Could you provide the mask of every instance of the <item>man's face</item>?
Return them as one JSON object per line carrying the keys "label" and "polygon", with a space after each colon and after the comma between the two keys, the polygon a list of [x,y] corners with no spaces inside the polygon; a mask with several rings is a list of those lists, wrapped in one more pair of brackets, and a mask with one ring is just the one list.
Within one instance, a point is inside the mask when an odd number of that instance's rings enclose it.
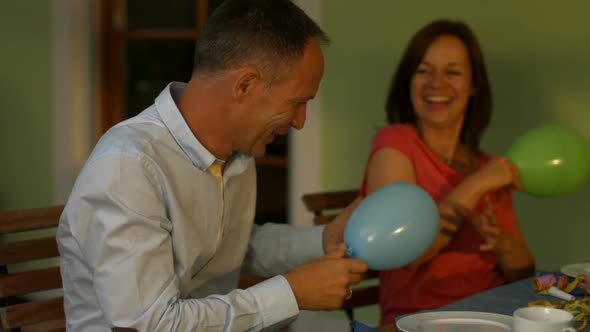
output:
{"label": "man's face", "polygon": [[243,119],[242,128],[242,135],[237,135],[236,150],[244,154],[256,157],[264,157],[266,150],[266,146],[272,142],[276,135],[286,135],[291,127],[298,129],[304,128],[307,102],[315,97],[324,71],[324,63],[322,50],[316,39],[311,38],[302,57],[290,67],[280,70],[275,81],[269,86],[265,84],[259,84],[253,92],[252,103]]}

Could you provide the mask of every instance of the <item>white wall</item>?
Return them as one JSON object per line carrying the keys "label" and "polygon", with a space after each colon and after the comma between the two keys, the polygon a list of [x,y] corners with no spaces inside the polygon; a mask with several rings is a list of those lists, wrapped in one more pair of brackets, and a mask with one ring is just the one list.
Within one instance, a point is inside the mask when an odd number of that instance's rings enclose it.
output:
{"label": "white wall", "polygon": [[53,46],[52,54],[53,98],[53,132],[54,172],[54,204],[64,204],[69,196],[76,177],[88,156],[95,142],[98,114],[96,105],[98,88],[98,63],[96,54],[98,49],[96,3],[92,1],[64,0],[52,0],[52,24]]}
{"label": "white wall", "polygon": [[[314,100],[309,103],[307,111],[307,116],[305,127],[299,131],[293,129],[289,135],[289,162],[288,166],[289,174],[289,185],[288,204],[289,212],[288,217],[291,224],[299,226],[312,225],[313,214],[306,210],[301,199],[303,194],[321,190],[321,172],[322,154],[321,147],[322,109],[321,86]],[[300,7],[321,26],[322,1],[318,0],[296,0],[295,3]]]}

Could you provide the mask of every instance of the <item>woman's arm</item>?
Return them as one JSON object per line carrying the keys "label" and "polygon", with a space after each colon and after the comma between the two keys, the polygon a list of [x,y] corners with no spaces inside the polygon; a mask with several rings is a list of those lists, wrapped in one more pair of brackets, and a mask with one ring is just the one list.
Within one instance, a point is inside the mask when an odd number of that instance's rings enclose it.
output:
{"label": "woman's arm", "polygon": [[503,273],[506,280],[511,282],[526,278],[534,275],[535,271],[535,262],[520,228],[519,229],[518,225],[513,235],[504,234],[500,241],[502,243],[499,247],[502,249],[496,251],[496,255],[499,268]]}
{"label": "woman's arm", "polygon": [[[504,157],[493,158],[482,170],[481,170],[468,177],[453,190],[449,194],[445,199],[438,204],[440,219],[439,232],[431,245],[424,254],[415,261],[409,264],[407,268],[413,269],[430,260],[450,243],[452,237],[462,224],[464,219],[455,207],[460,206],[472,210],[486,192],[495,190],[507,186],[520,187],[518,172],[514,164]],[[414,165],[406,155],[395,149],[386,147],[377,150],[369,161],[367,169],[367,195],[390,183],[400,182],[417,183]],[[521,245],[516,245],[512,247],[517,249]],[[510,244],[513,240],[505,240]],[[519,240],[514,240],[517,244]]]}
{"label": "woman's arm", "polygon": [[[494,252],[497,258],[498,266],[508,281],[516,281],[533,275],[535,270],[534,259],[527,245],[526,241],[518,224],[515,225],[514,233],[510,235],[503,231],[493,219],[495,218],[492,207],[489,202],[485,212],[489,219],[481,223],[476,222],[475,226],[486,239],[486,244],[482,245],[482,250]],[[519,190],[521,186],[517,167],[505,157],[497,157],[490,160],[486,166],[481,170],[468,177],[460,184],[446,197],[445,202],[454,203],[471,210],[486,192],[498,190],[509,186]]]}
{"label": "woman's arm", "polygon": [[[412,161],[405,155],[401,152],[392,148],[385,147],[380,149],[375,152],[369,161],[367,169],[367,180],[366,187],[368,195],[388,184],[399,182],[416,183],[416,177]],[[460,223],[454,220],[446,220],[451,218],[441,218],[439,232],[431,245],[424,254],[415,261],[408,265],[409,268],[415,268],[431,259],[441,250],[448,245],[454,233],[458,230]],[[451,216],[455,215],[451,206],[447,204],[439,204],[439,212],[441,216]]]}
{"label": "woman's arm", "polygon": [[[519,280],[534,275],[535,267],[534,259],[529,249],[524,236],[517,222],[511,235],[507,233],[496,222],[492,204],[490,201],[486,201],[487,205],[485,213],[479,216],[475,216],[470,218],[476,228],[485,239],[486,242],[480,246],[480,250],[493,252],[496,256],[498,265],[506,280],[511,281]],[[512,214],[512,218],[516,221],[516,217],[512,208],[508,212]]]}

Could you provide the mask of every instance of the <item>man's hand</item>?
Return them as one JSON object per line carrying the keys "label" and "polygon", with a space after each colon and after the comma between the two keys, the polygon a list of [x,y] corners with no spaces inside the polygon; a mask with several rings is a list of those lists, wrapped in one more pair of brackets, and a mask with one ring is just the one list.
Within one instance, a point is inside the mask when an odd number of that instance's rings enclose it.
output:
{"label": "man's hand", "polygon": [[357,284],[363,279],[364,274],[367,270],[367,264],[361,260],[345,258],[345,251],[335,251],[320,258],[301,265],[284,275],[291,287],[296,298],[298,305],[301,310],[334,310],[340,308],[343,302],[349,293],[350,286]]}
{"label": "man's hand", "polygon": [[328,223],[324,229],[323,236],[323,242],[324,252],[328,254],[328,253],[340,251],[343,249],[342,244],[344,241],[344,234],[348,220],[350,216],[354,210],[362,200],[360,196],[350,204],[336,217],[329,223]]}

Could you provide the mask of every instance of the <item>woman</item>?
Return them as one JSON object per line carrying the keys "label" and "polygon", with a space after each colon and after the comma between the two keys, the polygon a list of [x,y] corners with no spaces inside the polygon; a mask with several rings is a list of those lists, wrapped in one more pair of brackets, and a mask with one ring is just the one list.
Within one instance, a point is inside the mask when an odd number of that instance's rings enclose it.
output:
{"label": "woman", "polygon": [[469,28],[462,22],[439,20],[426,25],[411,39],[395,74],[386,107],[389,126],[378,131],[372,146],[361,193],[367,195],[390,183],[399,182],[415,183],[427,191],[438,204],[440,216],[440,231],[428,251],[406,267],[380,273],[380,299],[382,324],[391,324],[398,316],[451,303],[481,291],[530,276],[534,273],[534,260],[518,225],[512,201],[512,191],[520,188],[518,168],[505,157],[489,157],[479,149],[481,139],[490,119],[492,108],[491,93],[481,50],[477,40]]}

